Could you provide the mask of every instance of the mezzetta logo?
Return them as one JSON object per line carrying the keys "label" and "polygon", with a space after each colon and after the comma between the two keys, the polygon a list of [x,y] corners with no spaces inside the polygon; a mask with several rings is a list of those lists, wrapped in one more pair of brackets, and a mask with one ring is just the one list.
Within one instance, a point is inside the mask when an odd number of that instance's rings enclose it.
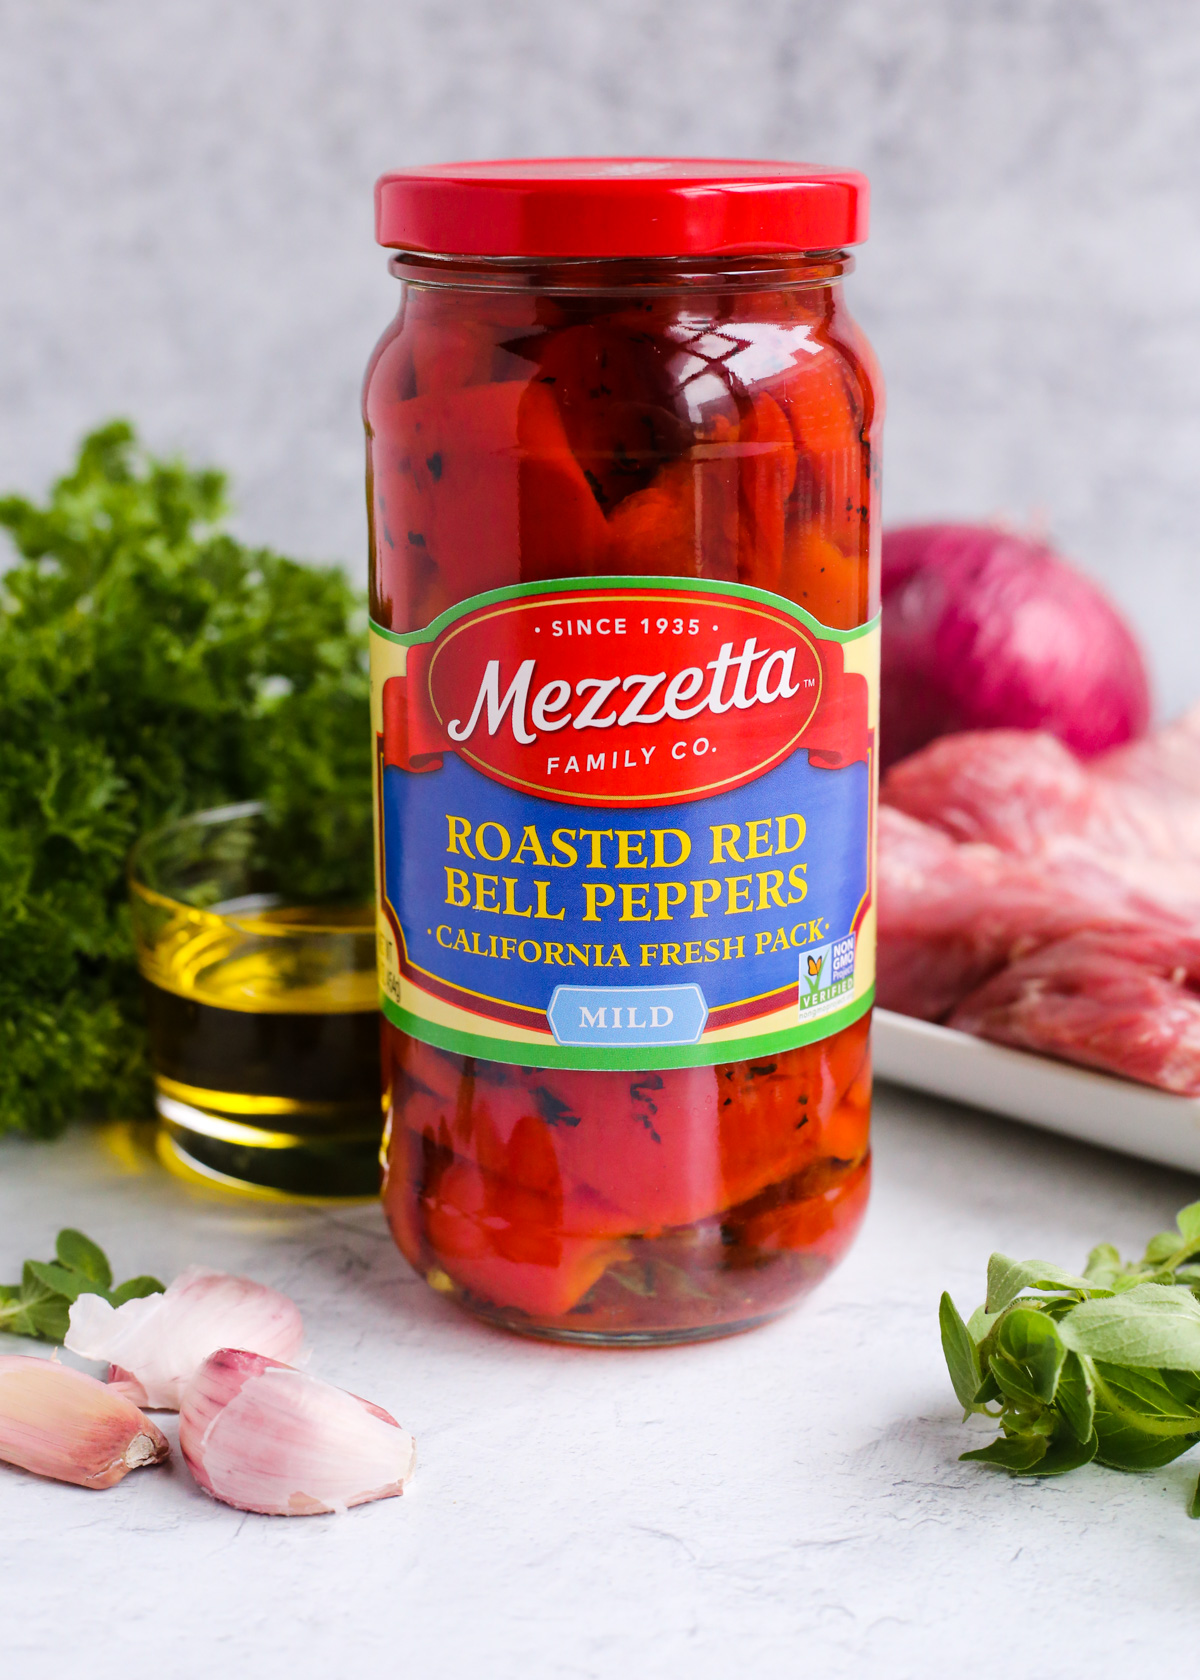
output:
{"label": "mezzetta logo", "polygon": [[703,667],[691,664],[669,678],[666,672],[610,677],[583,677],[573,684],[561,677],[535,687],[537,660],[523,659],[503,695],[500,659],[487,661],[469,720],[451,719],[446,727],[450,739],[457,743],[469,741],[483,719],[489,736],[496,736],[507,716],[515,742],[532,745],[540,735],[571,727],[576,730],[658,724],[668,719],[686,721],[705,713],[722,714],[734,709],[745,711],[795,697],[803,687],[813,687],[814,678],[794,678],[796,649],[761,649],[752,635],[735,655],[733,641],[723,643],[716,657]]}

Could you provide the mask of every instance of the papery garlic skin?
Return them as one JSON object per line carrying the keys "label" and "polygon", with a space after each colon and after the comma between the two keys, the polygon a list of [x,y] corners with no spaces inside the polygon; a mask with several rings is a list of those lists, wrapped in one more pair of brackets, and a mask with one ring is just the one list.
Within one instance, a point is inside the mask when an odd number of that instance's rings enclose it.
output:
{"label": "papery garlic skin", "polygon": [[85,1487],[101,1489],[113,1486],[131,1470],[166,1459],[170,1450],[166,1436],[127,1399],[94,1378],[49,1359],[29,1356],[0,1356],[0,1459],[36,1474]]}
{"label": "papery garlic skin", "polygon": [[354,1505],[401,1494],[415,1466],[415,1441],[386,1411],[350,1393],[272,1359],[226,1347],[209,1358],[187,1387],[180,1411],[180,1448],[196,1481],[211,1496],[237,1508],[263,1514],[293,1516],[341,1512]]}
{"label": "papery garlic skin", "polygon": [[70,1326],[63,1345],[81,1357],[110,1362],[109,1385],[139,1406],[178,1411],[184,1388],[207,1357],[219,1348],[235,1345],[292,1364],[303,1354],[303,1323],[298,1309],[288,1297],[252,1280],[194,1265],[180,1274],[164,1293],[132,1300],[114,1309],[98,1295],[81,1295],[70,1309]]}

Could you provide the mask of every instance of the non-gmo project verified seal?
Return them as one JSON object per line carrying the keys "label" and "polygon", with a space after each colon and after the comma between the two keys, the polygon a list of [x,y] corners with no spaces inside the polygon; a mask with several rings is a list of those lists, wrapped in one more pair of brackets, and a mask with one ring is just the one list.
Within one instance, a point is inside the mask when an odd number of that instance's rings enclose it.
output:
{"label": "non-gmo project verified seal", "polygon": [[852,933],[843,938],[820,947],[803,949],[800,958],[799,1011],[801,1018],[819,1016],[832,1010],[842,996],[853,991],[856,935]]}

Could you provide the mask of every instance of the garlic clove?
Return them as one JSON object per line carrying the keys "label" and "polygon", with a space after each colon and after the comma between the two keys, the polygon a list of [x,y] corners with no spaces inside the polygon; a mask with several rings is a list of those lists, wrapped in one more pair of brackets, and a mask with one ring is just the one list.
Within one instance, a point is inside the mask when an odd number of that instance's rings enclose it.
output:
{"label": "garlic clove", "polygon": [[164,1434],[129,1401],[96,1379],[49,1359],[26,1356],[4,1356],[0,1358],[0,1459],[40,1475],[90,1488],[111,1488],[131,1470],[166,1459],[170,1447]]}
{"label": "garlic clove", "polygon": [[291,1364],[303,1356],[303,1323],[297,1306],[283,1294],[245,1278],[194,1265],[179,1275],[163,1293],[132,1300],[115,1309],[98,1295],[81,1295],[71,1308],[65,1347],[82,1357],[110,1362],[110,1384],[134,1403],[154,1409],[178,1410],[185,1385],[206,1358],[217,1349],[233,1344]]}
{"label": "garlic clove", "polygon": [[274,1360],[249,1352],[226,1348],[212,1355],[187,1385],[180,1411],[180,1448],[195,1479],[210,1496],[243,1510],[287,1516],[341,1512],[352,1506],[401,1494],[415,1467],[415,1441],[386,1411],[348,1392]]}

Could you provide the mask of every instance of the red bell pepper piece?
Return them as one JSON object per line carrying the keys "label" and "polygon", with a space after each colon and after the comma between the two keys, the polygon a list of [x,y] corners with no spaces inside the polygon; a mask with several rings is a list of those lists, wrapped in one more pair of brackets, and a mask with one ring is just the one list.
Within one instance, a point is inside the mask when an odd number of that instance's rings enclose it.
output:
{"label": "red bell pepper piece", "polygon": [[414,371],[418,395],[449,391],[486,382],[490,379],[493,355],[493,332],[479,322],[436,319],[424,324],[421,333],[412,335]]}
{"label": "red bell pepper piece", "polygon": [[525,387],[521,382],[510,382],[428,392],[379,413],[374,444],[375,487],[392,543],[423,581],[419,608],[423,624],[460,598],[517,581],[518,527],[517,492],[511,460],[517,448],[517,415]]}
{"label": "red bell pepper piece", "polygon": [[831,1152],[831,1128],[848,1089],[862,1075],[868,1026],[864,1021],[831,1040],[789,1051],[762,1063],[735,1063],[717,1077],[708,1069],[605,1075],[573,1070],[482,1070],[456,1089],[450,1059],[421,1045],[407,1054],[410,1093],[398,1118],[411,1132],[478,1166],[488,1182],[488,1210],[514,1227],[526,1224],[560,1234],[601,1237],[644,1235],[714,1216]]}
{"label": "red bell pepper piece", "polygon": [[825,1188],[792,1200],[784,1201],[749,1218],[738,1227],[738,1240],[759,1251],[790,1249],[822,1257],[832,1266],[850,1245],[865,1213],[870,1187],[870,1158],[866,1157],[850,1172],[837,1178]]}
{"label": "red bell pepper piece", "polygon": [[826,353],[798,356],[793,366],[779,382],[772,384],[772,393],[786,414],[798,449],[817,457],[859,450],[862,424],[839,357],[831,350]]}
{"label": "red bell pepper piece", "polygon": [[632,329],[605,320],[569,327],[550,334],[541,347],[539,382],[553,393],[570,448],[603,512],[610,513],[625,496],[646,486],[656,471],[685,450],[691,440],[691,428],[675,412],[674,386],[668,363],[677,354],[674,345],[649,333],[640,322]]}
{"label": "red bell pepper piece", "polygon": [[[813,528],[845,553],[866,565],[871,462],[863,441],[872,421],[864,392],[870,390],[857,375],[856,359],[842,346],[826,346],[826,353],[802,357],[773,391],[788,419],[799,455],[796,501],[800,525]],[[850,627],[862,618],[824,621],[839,627]]]}
{"label": "red bell pepper piece", "polygon": [[629,496],[617,507],[609,523],[611,535],[610,565],[615,574],[708,577],[732,581],[737,580],[739,475],[737,459],[722,447],[700,444],[688,456],[661,469],[650,486]]}
{"label": "red bell pepper piece", "polygon": [[851,628],[863,621],[867,584],[866,564],[856,556],[850,557],[838,546],[818,530],[808,526],[787,535],[782,568],[782,589],[822,623],[833,628]]}
{"label": "red bell pepper piece", "polygon": [[739,488],[740,510],[738,573],[740,581],[776,592],[781,588],[786,510],[796,479],[796,451],[792,432],[785,414],[771,395],[762,391],[753,396],[751,411],[739,427],[738,440],[742,444]]}
{"label": "red bell pepper piece", "polygon": [[484,1302],[500,1308],[514,1308],[538,1316],[559,1316],[574,1307],[610,1265],[627,1253],[617,1242],[565,1236],[557,1231],[552,1220],[552,1207],[538,1207],[535,1192],[524,1192],[529,1204],[520,1220],[513,1220],[503,1204],[511,1189],[500,1192],[475,1164],[457,1160],[442,1173],[435,1187],[421,1197],[419,1207],[429,1242],[441,1266],[454,1281]]}
{"label": "red bell pepper piece", "polygon": [[[721,1157],[727,1207],[750,1199],[770,1184],[783,1182],[816,1161],[830,1156],[843,1147],[852,1128],[838,1119],[847,1093],[861,1075],[867,1052],[869,1022],[863,1019],[835,1037],[780,1054],[761,1063],[743,1062],[722,1070],[720,1085],[725,1094],[719,1107]],[[858,1160],[866,1149],[866,1122],[852,1154],[838,1159]]]}
{"label": "red bell pepper piece", "polygon": [[536,379],[523,392],[518,415],[519,466],[517,471],[521,582],[575,575],[592,575],[605,571],[609,532],[595,495],[571,449],[558,404],[550,387]]}

